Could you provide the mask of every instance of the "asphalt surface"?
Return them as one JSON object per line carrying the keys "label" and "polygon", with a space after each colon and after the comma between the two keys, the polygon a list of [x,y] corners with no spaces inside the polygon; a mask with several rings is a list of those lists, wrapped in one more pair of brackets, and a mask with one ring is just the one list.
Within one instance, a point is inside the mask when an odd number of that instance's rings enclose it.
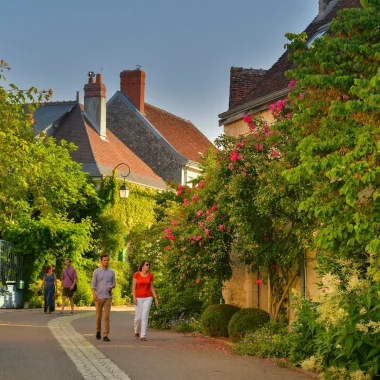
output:
{"label": "asphalt surface", "polygon": [[40,310],[0,310],[0,380],[40,380],[45,378],[63,380],[91,379],[148,380],[191,380],[200,378],[210,380],[299,380],[311,378],[307,374],[291,369],[277,367],[272,360],[233,355],[230,351],[230,346],[220,341],[192,335],[149,329],[146,342],[134,339],[133,324],[134,313],[132,308],[124,308],[120,310],[114,309],[111,313],[110,343],[95,339],[95,311],[83,310],[76,312],[73,317],[67,316],[61,317],[56,314],[45,314]]}

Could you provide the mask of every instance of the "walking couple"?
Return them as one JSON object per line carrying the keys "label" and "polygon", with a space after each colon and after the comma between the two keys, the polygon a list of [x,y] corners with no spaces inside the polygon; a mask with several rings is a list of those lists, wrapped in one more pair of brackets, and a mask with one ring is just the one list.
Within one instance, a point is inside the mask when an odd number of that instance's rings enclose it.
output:
{"label": "walking couple", "polygon": [[[110,314],[112,302],[112,291],[116,285],[116,280],[114,271],[108,268],[109,264],[109,256],[104,254],[100,256],[101,267],[96,269],[93,274],[91,287],[96,307],[96,339],[100,340],[102,336],[101,331],[102,316],[104,320],[103,341],[109,342],[110,320]],[[158,306],[158,298],[153,283],[154,277],[150,270],[150,262],[144,259],[139,266],[138,271],[134,274],[132,286],[133,300],[135,308],[134,330],[136,339],[141,338],[142,341],[146,341],[149,312],[154,297],[156,306]]]}

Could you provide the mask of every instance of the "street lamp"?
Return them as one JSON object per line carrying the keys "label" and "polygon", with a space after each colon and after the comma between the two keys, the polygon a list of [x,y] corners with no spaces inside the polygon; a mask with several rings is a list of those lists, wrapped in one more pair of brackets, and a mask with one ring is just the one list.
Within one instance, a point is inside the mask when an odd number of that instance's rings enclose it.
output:
{"label": "street lamp", "polygon": [[115,172],[116,170],[119,166],[123,165],[127,166],[128,170],[127,174],[125,175],[121,173],[120,173],[123,178],[124,178],[124,182],[121,186],[119,190],[120,196],[122,198],[127,198],[129,194],[129,190],[126,184],[126,178],[129,176],[130,172],[130,168],[128,164],[124,163],[120,163],[114,168]]}

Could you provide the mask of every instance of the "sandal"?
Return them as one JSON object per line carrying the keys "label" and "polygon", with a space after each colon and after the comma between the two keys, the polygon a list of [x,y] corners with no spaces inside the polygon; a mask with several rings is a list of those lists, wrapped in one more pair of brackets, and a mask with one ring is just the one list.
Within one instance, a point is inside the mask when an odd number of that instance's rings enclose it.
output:
{"label": "sandal", "polygon": [[144,337],[140,339],[142,340],[140,341],[146,341],[148,340]]}
{"label": "sandal", "polygon": [[139,339],[139,333],[135,333],[135,338],[138,339]]}

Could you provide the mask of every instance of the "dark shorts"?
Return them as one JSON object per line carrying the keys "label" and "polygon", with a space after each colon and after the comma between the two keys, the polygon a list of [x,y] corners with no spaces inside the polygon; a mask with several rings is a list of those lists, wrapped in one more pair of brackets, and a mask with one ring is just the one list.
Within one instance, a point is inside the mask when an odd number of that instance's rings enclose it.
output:
{"label": "dark shorts", "polygon": [[72,290],[69,288],[64,287],[63,290],[62,295],[65,297],[73,298],[74,290]]}

